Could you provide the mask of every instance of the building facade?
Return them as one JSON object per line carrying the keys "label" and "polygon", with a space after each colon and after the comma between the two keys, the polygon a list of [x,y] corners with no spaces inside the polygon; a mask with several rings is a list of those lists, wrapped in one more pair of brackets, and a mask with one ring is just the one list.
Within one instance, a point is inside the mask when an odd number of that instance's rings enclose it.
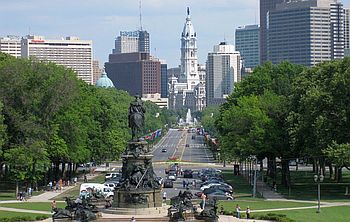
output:
{"label": "building facade", "polygon": [[200,74],[198,70],[198,57],[197,38],[197,34],[195,31],[191,20],[189,8],[187,8],[187,15],[186,19],[181,35],[181,61],[179,77],[171,76],[169,80],[169,108],[174,109],[184,108],[188,108],[192,110],[202,110],[205,105],[205,87],[203,92],[200,80]]}
{"label": "building facade", "polygon": [[17,36],[13,36],[9,35],[9,36],[0,38],[0,52],[6,53],[13,56],[17,58],[20,57],[21,57],[21,37]]}
{"label": "building facade", "polygon": [[161,62],[157,59],[151,57],[149,53],[133,52],[135,53],[131,53],[109,54],[109,62],[105,63],[105,68],[108,75],[111,80],[116,88],[121,89],[126,91],[132,95],[140,95],[161,93]]}
{"label": "building facade", "polygon": [[342,4],[334,0],[311,0],[307,1],[297,0],[293,1],[277,4],[275,9],[269,12],[268,22],[267,53],[268,60],[275,64],[285,60],[297,64],[308,66],[313,66],[321,62],[344,57],[344,17]]}
{"label": "building facade", "polygon": [[242,26],[237,28],[235,31],[235,46],[237,51],[239,51],[242,59],[243,65],[243,67],[248,68],[253,68],[259,65],[260,63],[260,46],[259,40],[260,30],[259,25],[245,25],[247,26]]}
{"label": "building facade", "polygon": [[150,51],[150,37],[148,32],[146,31],[138,30],[140,31],[121,31],[119,36],[116,38],[115,43],[115,49],[113,49],[113,54],[124,53],[141,52],[145,52],[149,53]]}
{"label": "building facade", "polygon": [[220,105],[226,101],[226,97],[232,93],[234,88],[234,84],[241,81],[241,74],[240,53],[234,50],[234,46],[230,45],[225,42],[221,42],[219,45],[215,45],[213,50],[214,51],[208,54],[207,63],[206,70],[207,68],[206,81],[206,95],[207,105]]}
{"label": "building facade", "polygon": [[101,77],[103,71],[100,67],[99,65],[99,61],[97,60],[93,60],[93,84],[95,85],[97,80]]}
{"label": "building facade", "polygon": [[286,0],[260,0],[260,64],[261,64],[267,61],[267,32],[268,20],[269,13],[270,11],[275,9],[276,5],[276,4],[284,2]]}
{"label": "building facade", "polygon": [[350,56],[350,8],[345,8],[344,11],[344,56]]}
{"label": "building facade", "polygon": [[67,37],[63,40],[47,40],[41,36],[29,36],[21,40],[21,56],[24,58],[34,57],[39,60],[44,61],[50,61],[55,63],[72,69],[76,72],[78,77],[84,81],[89,84],[93,84],[92,61],[92,41],[88,40],[81,40],[76,37]]}
{"label": "building facade", "polygon": [[161,64],[161,98],[168,98],[168,72],[167,65],[166,61],[162,60],[160,60]]}

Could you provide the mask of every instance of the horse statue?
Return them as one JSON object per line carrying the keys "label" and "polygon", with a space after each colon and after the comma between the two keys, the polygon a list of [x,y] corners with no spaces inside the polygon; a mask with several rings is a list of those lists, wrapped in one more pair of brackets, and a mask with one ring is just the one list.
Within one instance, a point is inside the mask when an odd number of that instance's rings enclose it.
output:
{"label": "horse statue", "polygon": [[136,94],[135,99],[135,100],[131,102],[129,108],[128,117],[129,127],[131,128],[132,132],[132,139],[135,140],[137,135],[141,130],[144,125],[144,115],[146,111],[143,105],[143,103],[140,96]]}

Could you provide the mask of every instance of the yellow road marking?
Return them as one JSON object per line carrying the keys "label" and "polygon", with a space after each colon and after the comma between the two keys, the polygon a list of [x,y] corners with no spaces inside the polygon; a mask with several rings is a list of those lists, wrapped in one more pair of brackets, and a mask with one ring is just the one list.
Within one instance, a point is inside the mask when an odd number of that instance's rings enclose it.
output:
{"label": "yellow road marking", "polygon": [[180,139],[176,147],[175,148],[174,152],[172,156],[173,157],[174,157],[178,149],[179,145],[182,140],[182,137],[184,133],[183,131],[180,136]]}
{"label": "yellow road marking", "polygon": [[186,146],[187,142],[187,138],[189,133],[186,133],[185,144],[184,149],[183,147],[182,153],[180,158],[180,162],[182,160]]}

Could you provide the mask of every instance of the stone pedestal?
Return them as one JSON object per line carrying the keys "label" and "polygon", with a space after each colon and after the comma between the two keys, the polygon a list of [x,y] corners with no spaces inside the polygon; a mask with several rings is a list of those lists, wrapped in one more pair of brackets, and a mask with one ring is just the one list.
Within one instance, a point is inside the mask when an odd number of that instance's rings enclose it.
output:
{"label": "stone pedestal", "polygon": [[160,189],[156,189],[152,190],[137,190],[129,191],[119,190],[115,191],[114,196],[113,207],[122,208],[147,208],[162,207],[162,201],[160,191],[161,193]]}
{"label": "stone pedestal", "polygon": [[146,141],[130,141],[127,148],[122,156],[123,163],[122,170],[121,188],[114,191],[114,197],[112,207],[115,208],[130,208],[134,209],[139,208],[155,208],[162,207],[162,203],[160,186],[155,179],[155,174],[153,170],[152,159],[153,155],[149,151],[148,145]]}

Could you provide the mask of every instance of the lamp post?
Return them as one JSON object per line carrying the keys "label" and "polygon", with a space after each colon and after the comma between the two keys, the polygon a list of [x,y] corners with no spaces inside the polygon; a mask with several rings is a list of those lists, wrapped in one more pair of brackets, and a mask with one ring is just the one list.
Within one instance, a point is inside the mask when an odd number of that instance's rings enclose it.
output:
{"label": "lamp post", "polygon": [[324,178],[325,177],[321,174],[317,175],[314,175],[314,180],[316,184],[317,182],[318,192],[318,207],[316,213],[320,213],[321,212],[320,207],[320,183],[323,182]]}
{"label": "lamp post", "polygon": [[251,158],[253,161],[254,172],[253,185],[253,198],[257,197],[256,196],[257,180],[257,157],[255,156],[251,156]]}

